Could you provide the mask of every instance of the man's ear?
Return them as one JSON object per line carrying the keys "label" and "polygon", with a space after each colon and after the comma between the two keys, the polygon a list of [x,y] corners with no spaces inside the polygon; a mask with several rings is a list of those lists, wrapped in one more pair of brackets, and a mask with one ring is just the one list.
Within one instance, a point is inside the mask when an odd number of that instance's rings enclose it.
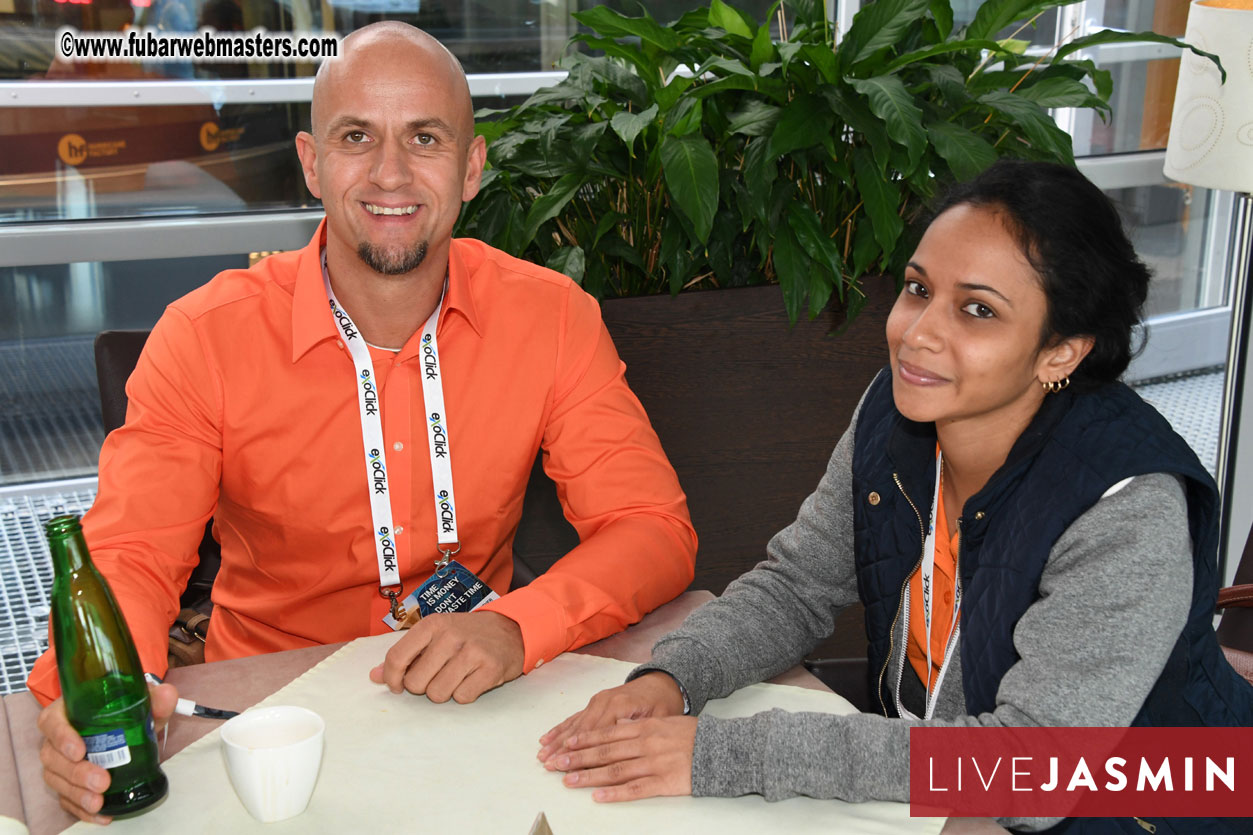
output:
{"label": "man's ear", "polygon": [[1093,348],[1095,339],[1091,336],[1081,335],[1060,340],[1044,349],[1041,353],[1037,369],[1037,378],[1042,382],[1059,381],[1070,376]]}
{"label": "man's ear", "polygon": [[486,157],[486,143],[484,137],[477,135],[472,139],[467,152],[467,165],[462,198],[464,203],[472,200],[477,194],[480,188]]}
{"label": "man's ear", "polygon": [[297,150],[307,187],[315,198],[321,199],[320,186],[318,180],[316,163],[317,155],[314,137],[306,131],[302,131],[297,134],[295,141]]}

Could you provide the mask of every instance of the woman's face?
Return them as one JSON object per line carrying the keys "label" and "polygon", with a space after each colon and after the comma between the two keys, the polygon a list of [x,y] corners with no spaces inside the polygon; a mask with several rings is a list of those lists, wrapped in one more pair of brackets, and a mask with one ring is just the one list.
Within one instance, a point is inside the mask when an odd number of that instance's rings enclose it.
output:
{"label": "woman's face", "polygon": [[1047,314],[1047,302],[1040,280],[997,210],[961,204],[945,211],[930,224],[906,270],[904,288],[888,317],[887,332],[896,407],[907,419],[942,424],[972,420],[991,429],[1003,421],[1021,431],[1038,408],[1043,395],[1041,381],[1060,379],[1074,369],[1085,350],[1072,362],[1076,339],[1040,349],[1040,340]]}

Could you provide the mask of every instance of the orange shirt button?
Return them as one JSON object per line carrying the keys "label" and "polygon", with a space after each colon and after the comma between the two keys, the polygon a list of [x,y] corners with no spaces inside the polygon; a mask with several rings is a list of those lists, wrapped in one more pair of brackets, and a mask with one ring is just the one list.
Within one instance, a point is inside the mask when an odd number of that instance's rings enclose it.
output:
{"label": "orange shirt button", "polygon": [[945,591],[944,595],[944,599],[946,604],[952,604],[952,595],[951,591]]}

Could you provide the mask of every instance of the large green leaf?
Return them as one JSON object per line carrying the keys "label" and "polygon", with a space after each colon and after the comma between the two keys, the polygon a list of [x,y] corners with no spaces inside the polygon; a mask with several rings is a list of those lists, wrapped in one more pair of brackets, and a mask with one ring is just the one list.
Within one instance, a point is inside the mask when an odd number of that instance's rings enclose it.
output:
{"label": "large green leaf", "polygon": [[883,123],[871,112],[867,103],[850,88],[843,86],[831,86],[822,91],[824,99],[835,113],[872,148],[875,160],[881,171],[886,170],[891,154],[891,143]]}
{"label": "large green leaf", "polygon": [[[588,249],[594,249],[605,234],[619,223],[626,219],[625,215],[615,211],[609,211],[602,215],[598,222]],[[585,241],[583,243],[587,244],[589,242]]]}
{"label": "large green leaf", "polygon": [[936,23],[939,38],[943,40],[948,38],[952,31],[954,22],[954,13],[949,0],[929,0],[929,8]]}
{"label": "large green leaf", "polygon": [[660,147],[661,161],[667,188],[675,205],[692,224],[698,240],[703,245],[708,240],[719,199],[718,164],[712,148],[706,140],[697,133],[684,136],[666,136]]}
{"label": "large green leaf", "polygon": [[904,228],[904,224],[899,213],[902,197],[898,186],[886,178],[879,172],[867,150],[859,148],[854,151],[853,162],[856,185],[864,203],[867,215],[873,227],[874,237],[885,256],[892,252]]}
{"label": "large green leaf", "polygon": [[832,126],[832,117],[829,108],[824,107],[821,99],[807,93],[796,97],[783,111],[771,135],[771,152],[775,157],[788,154],[799,149],[821,145],[824,136],[828,135]]}
{"label": "large green leaf", "polygon": [[822,311],[831,297],[834,288],[839,288],[842,298],[843,282],[837,275],[832,275],[827,268],[815,264],[815,268],[811,270],[808,284],[809,316],[811,320],[816,318]]}
{"label": "large green leaf", "polygon": [[979,6],[974,18],[967,28],[964,34],[966,38],[993,38],[1003,29],[1013,23],[1026,20],[1046,10],[1072,4],[1079,0],[988,0]]}
{"label": "large green leaf", "polygon": [[608,128],[608,123],[600,121],[580,126],[574,129],[570,138],[571,159],[578,168],[585,168],[597,144]]}
{"label": "large green leaf", "polygon": [[589,110],[605,102],[605,98],[596,94],[589,93],[573,85],[563,82],[553,86],[541,88],[533,94],[520,106],[520,111],[543,105],[553,105],[568,109]]}
{"label": "large green leaf", "polygon": [[[478,121],[475,125],[475,133],[479,136],[483,136],[485,140],[489,145],[499,138],[505,132],[506,128],[503,120],[497,120],[493,121]],[[485,118],[481,111],[476,111],[476,119]]]}
{"label": "large green leaf", "polygon": [[719,56],[704,63],[696,70],[696,75],[700,76],[718,70],[723,71],[717,75],[738,75],[750,78],[755,78],[756,74],[740,60]]}
{"label": "large green leaf", "polygon": [[938,55],[956,52],[970,52],[973,56],[984,50],[996,54],[1006,52],[997,42],[989,40],[965,39],[961,40],[949,41],[906,53],[888,63],[884,68],[884,72],[892,72],[901,68]]}
{"label": "large green leaf", "polygon": [[668,113],[683,96],[686,91],[695,83],[694,79],[688,76],[676,76],[664,86],[655,91],[655,101],[660,107],[663,114]]}
{"label": "large green leaf", "polygon": [[669,134],[679,136],[700,132],[702,125],[702,103],[700,98],[694,97],[687,97],[679,101],[665,116],[663,129]]}
{"label": "large green leaf", "polygon": [[780,225],[775,231],[773,242],[773,261],[775,272],[783,293],[785,306],[791,323],[795,324],[798,318],[807,288],[811,262],[809,258],[790,227],[786,225]]}
{"label": "large green leaf", "polygon": [[758,29],[753,39],[750,55],[750,67],[755,72],[760,72],[763,64],[773,61],[776,56],[776,51],[771,35],[770,26],[762,25]]}
{"label": "large green leaf", "polygon": [[892,75],[885,75],[867,79],[852,79],[851,83],[856,90],[867,97],[872,111],[885,122],[889,136],[907,150],[909,161],[909,171],[914,169],[926,148],[927,140],[922,126],[923,114],[899,77]]}
{"label": "large green leaf", "polygon": [[1055,69],[1061,66],[1068,68],[1080,69],[1091,79],[1097,95],[1103,100],[1108,101],[1112,93],[1113,85],[1111,71],[1097,66],[1094,61],[1086,59],[1072,59],[1060,65],[1054,65],[1048,69]]}
{"label": "large green leaf", "polygon": [[849,30],[839,47],[840,64],[847,69],[855,67],[860,61],[882,48],[898,43],[907,30],[928,11],[928,0],[877,0],[857,13]]}
{"label": "large green leaf", "polygon": [[577,283],[581,283],[585,272],[585,254],[582,248],[577,246],[565,246],[557,249],[548,259],[545,264],[548,268],[562,273],[569,277]]}
{"label": "large green leaf", "polygon": [[751,136],[761,136],[769,134],[780,117],[781,109],[759,99],[748,98],[740,109],[731,115],[727,129],[727,133]]}
{"label": "large green leaf", "polygon": [[711,82],[699,84],[691,91],[690,95],[697,98],[704,98],[730,90],[741,90],[761,93],[781,103],[787,101],[788,86],[778,79],[752,75],[730,75]]}
{"label": "large green leaf", "polygon": [[649,91],[642,79],[636,74],[613,58],[601,56],[587,59],[585,65],[592,76],[604,82],[608,89],[598,90],[602,95],[615,94],[624,95],[636,106],[643,107],[649,100]]}
{"label": "large green leaf", "polygon": [[980,102],[999,112],[1030,141],[1034,147],[1051,155],[1059,162],[1074,164],[1072,138],[1059,128],[1046,112],[1033,102],[1016,94],[1005,91],[994,91],[979,97]]}
{"label": "large green leaf", "polygon": [[770,151],[770,142],[765,136],[748,142],[744,152],[743,177],[753,214],[762,226],[767,222],[768,216],[769,198],[772,186],[777,176],[777,166],[774,155]]}
{"label": "large green leaf", "polygon": [[1041,78],[1033,84],[1026,84],[1018,89],[1017,94],[1045,108],[1072,107],[1090,107],[1108,112],[1109,108],[1108,104],[1097,96],[1084,84],[1074,79],[1062,77]]}
{"label": "large green leaf", "polygon": [[829,84],[835,84],[840,76],[838,60],[835,54],[827,44],[804,44],[801,53],[802,57],[819,71],[824,81]]}
{"label": "large green leaf", "polygon": [[592,49],[602,51],[607,55],[615,57],[630,64],[635,67],[641,80],[651,89],[655,89],[661,82],[656,67],[644,52],[635,45],[627,46],[611,38],[599,37],[584,34],[580,34],[571,39],[572,43],[577,42],[584,43]]}
{"label": "large green leaf", "polygon": [[970,93],[963,76],[956,67],[946,64],[939,65],[927,65],[925,69],[930,82],[938,89],[948,105],[951,107],[966,103],[970,98]]}
{"label": "large green leaf", "polygon": [[627,147],[629,155],[634,158],[634,142],[637,136],[656,119],[658,112],[658,107],[655,103],[640,113],[630,113],[626,111],[622,111],[614,115],[610,121],[610,125],[614,131],[622,140]]}
{"label": "large green leaf", "polygon": [[868,218],[862,217],[857,224],[852,249],[853,259],[853,276],[860,279],[882,254],[881,246],[877,243],[874,227]]}
{"label": "large green leaf", "polygon": [[754,31],[739,12],[720,0],[711,0],[709,10],[709,24],[722,29],[729,34],[736,35],[748,39],[753,39]]}
{"label": "large green leaf", "polygon": [[574,18],[601,35],[612,37],[636,37],[643,41],[654,45],[666,52],[671,52],[679,46],[678,36],[669,29],[663,27],[650,17],[633,18],[625,16],[605,6],[596,6],[586,11],[572,13]]}
{"label": "large green leaf", "polygon": [[1074,40],[1060,47],[1055,53],[1054,62],[1076,51],[1100,45],[1114,43],[1139,43],[1148,42],[1165,44],[1189,50],[1200,56],[1213,61],[1220,71],[1224,84],[1226,80],[1226,71],[1217,55],[1198,48],[1176,38],[1158,34],[1152,31],[1138,32],[1124,32],[1106,29]]}
{"label": "large green leaf", "polygon": [[[788,222],[800,243],[812,260],[828,268],[842,294],[842,283],[840,279],[845,267],[837,245],[823,230],[818,216],[808,204],[802,201],[798,201],[791,204],[788,211]],[[822,304],[826,303],[831,287],[827,287],[827,297],[822,299]],[[813,300],[813,291],[811,286],[811,304]]]}
{"label": "large green leaf", "polygon": [[937,121],[927,126],[927,132],[938,154],[946,161],[958,180],[967,180],[972,178],[996,161],[997,154],[990,144],[963,127],[948,121]]}
{"label": "large green leaf", "polygon": [[582,176],[572,173],[563,176],[544,194],[536,199],[527,213],[524,229],[523,245],[529,245],[534,238],[540,226],[558,214],[574,196],[582,185]]}
{"label": "large green leaf", "polygon": [[682,289],[691,260],[689,248],[684,245],[687,237],[681,225],[674,216],[667,216],[662,222],[662,231],[658,259],[659,265],[667,274],[670,292],[675,295]]}

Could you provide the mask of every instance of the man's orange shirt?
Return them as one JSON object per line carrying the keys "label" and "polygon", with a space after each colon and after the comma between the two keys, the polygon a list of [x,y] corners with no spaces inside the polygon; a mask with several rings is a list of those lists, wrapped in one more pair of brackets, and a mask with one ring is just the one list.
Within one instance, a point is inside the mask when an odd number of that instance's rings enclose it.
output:
{"label": "man's orange shirt", "polygon": [[[330,313],[318,260],[325,222],[306,249],[269,257],[252,269],[228,271],[170,306],[155,327],[129,383],[127,423],[107,438],[101,454],[98,498],[83,522],[90,549],[124,610],[146,671],[165,672],[168,631],[209,517],[222,547],[222,567],[212,592],[216,606],[205,650],[210,661],[340,641],[386,632],[364,465],[354,366]],[[461,544],[457,558],[503,597],[483,607],[515,619],[523,633],[526,671],[562,652],[619,631],[683,591],[693,576],[696,542],[683,493],[638,400],[629,389],[596,301],[566,278],[471,240],[457,239],[450,246],[449,282],[437,329]],[[407,594],[433,573],[437,552],[435,510],[422,388],[419,330],[398,352],[372,349],[384,433],[399,565]],[[533,461],[542,445],[544,466],[582,543],[527,587],[511,592],[512,546]],[[59,693],[51,650],[38,660],[27,684],[44,703]]]}

